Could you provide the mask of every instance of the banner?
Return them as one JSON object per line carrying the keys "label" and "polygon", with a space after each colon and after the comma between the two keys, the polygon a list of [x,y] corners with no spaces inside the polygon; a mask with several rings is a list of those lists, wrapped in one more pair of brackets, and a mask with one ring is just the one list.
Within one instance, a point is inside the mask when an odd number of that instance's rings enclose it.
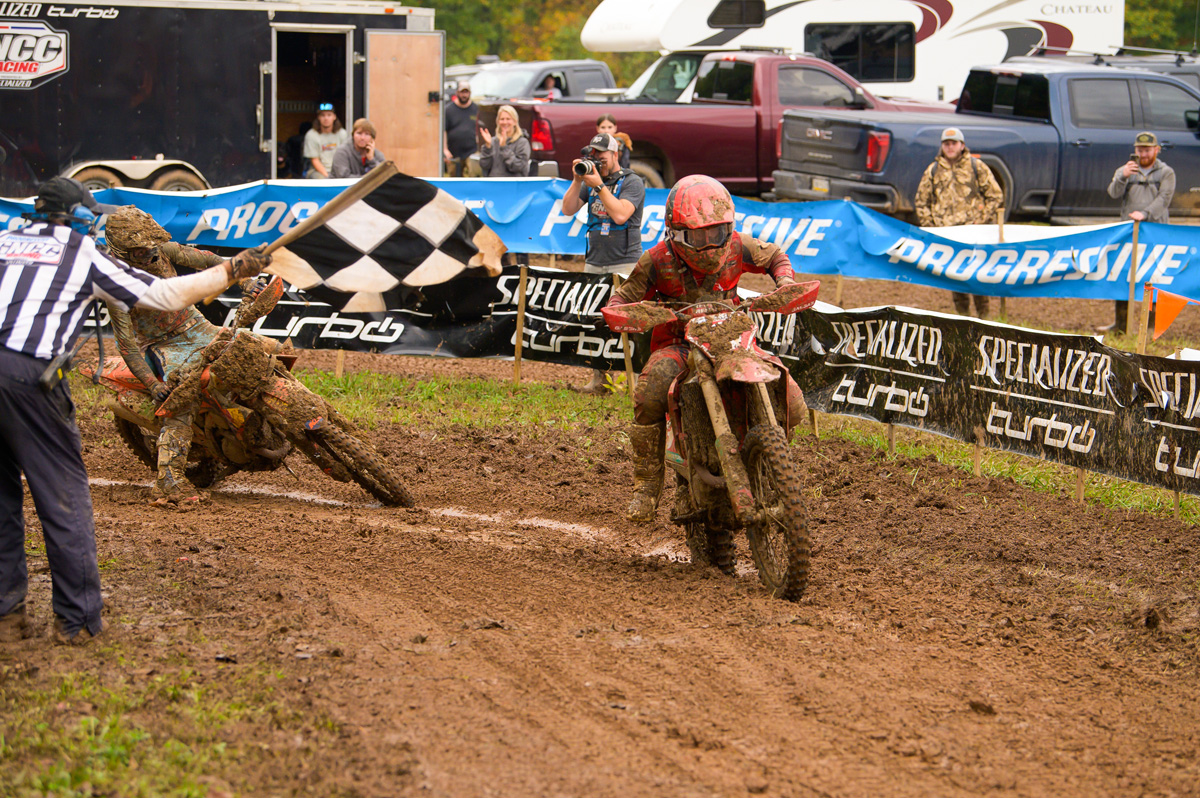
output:
{"label": "banner", "polygon": [[[799,273],[897,281],[990,296],[1127,299],[1133,258],[1132,222],[1082,228],[1007,225],[1003,230],[1009,243],[999,243],[995,225],[932,229],[915,227],[848,202],[770,203],[735,197],[736,227],[741,232],[779,245]],[[243,248],[274,240],[320,207],[352,181],[269,181],[197,193],[153,192],[137,189],[110,189],[96,193],[101,202],[137,205],[154,216],[178,242],[206,248]],[[561,199],[571,183],[560,179],[516,178],[483,180],[447,179],[430,181],[472,209],[516,253],[583,255],[585,248],[585,210],[571,218],[561,213]],[[1145,224],[1140,225],[1135,297],[1141,298],[1141,284],[1147,282],[1181,296],[1200,298],[1200,269],[1190,268],[1200,245],[1200,227]],[[666,190],[647,190],[641,235],[646,248],[661,240]],[[31,211],[31,202],[0,201],[0,230],[21,224],[20,213]]]}

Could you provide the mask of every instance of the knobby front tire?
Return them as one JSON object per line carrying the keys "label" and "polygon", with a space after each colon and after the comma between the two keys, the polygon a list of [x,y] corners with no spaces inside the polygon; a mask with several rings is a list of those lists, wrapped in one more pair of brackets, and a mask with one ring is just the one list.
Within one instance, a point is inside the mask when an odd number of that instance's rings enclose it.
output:
{"label": "knobby front tire", "polygon": [[809,576],[810,540],[804,508],[803,485],[798,466],[790,455],[785,434],[779,426],[763,424],[752,428],[743,441],[743,455],[755,501],[756,510],[761,511],[767,520],[747,528],[750,547],[761,581],[774,597],[794,601],[800,598],[806,588]]}

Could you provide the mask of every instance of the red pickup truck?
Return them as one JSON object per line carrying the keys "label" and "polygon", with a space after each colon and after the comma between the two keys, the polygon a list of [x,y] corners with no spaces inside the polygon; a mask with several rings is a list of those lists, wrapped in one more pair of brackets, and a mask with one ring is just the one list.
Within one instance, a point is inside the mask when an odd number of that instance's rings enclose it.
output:
{"label": "red pickup truck", "polygon": [[[558,176],[570,176],[572,161],[595,133],[596,117],[609,112],[616,118],[619,130],[631,137],[633,144],[631,169],[642,176],[648,187],[666,187],[687,174],[702,173],[716,177],[734,193],[753,196],[771,192],[778,161],[777,136],[784,111],[791,108],[850,109],[901,111],[954,111],[953,104],[880,98],[866,91],[856,79],[827,61],[808,56],[746,50],[733,52],[677,53],[656,63],[657,72],[641,84],[639,99],[610,102],[510,101],[517,109],[522,128],[530,137],[535,162],[557,162]],[[480,122],[493,130],[497,105],[481,105]],[[653,100],[655,83],[661,84],[664,102]],[[533,174],[547,174],[535,168]]]}

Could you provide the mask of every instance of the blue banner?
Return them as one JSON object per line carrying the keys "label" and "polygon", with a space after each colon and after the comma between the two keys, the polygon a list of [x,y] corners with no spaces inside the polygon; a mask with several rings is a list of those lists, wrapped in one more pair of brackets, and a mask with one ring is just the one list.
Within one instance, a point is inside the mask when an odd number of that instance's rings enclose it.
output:
{"label": "blue banner", "polygon": [[[800,273],[898,281],[990,296],[1127,299],[1133,258],[1133,223],[1081,229],[1007,226],[1006,237],[1026,240],[997,244],[996,227],[920,229],[849,202],[770,203],[736,197],[737,229],[780,246]],[[136,189],[110,189],[96,193],[100,202],[136,205],[154,216],[178,242],[205,248],[244,248],[274,240],[344,189],[351,181],[270,181],[197,193],[162,193]],[[571,183],[560,179],[522,178],[481,180],[447,179],[430,181],[472,209],[515,253],[583,255],[585,247],[584,211],[572,218],[561,214],[561,199]],[[1142,223],[1139,230],[1136,283],[1150,282],[1179,295],[1200,299],[1200,271],[1190,268],[1200,243],[1200,228]],[[647,189],[641,237],[646,248],[661,240],[666,190]],[[21,225],[20,214],[31,210],[31,203],[0,199],[0,230]]]}

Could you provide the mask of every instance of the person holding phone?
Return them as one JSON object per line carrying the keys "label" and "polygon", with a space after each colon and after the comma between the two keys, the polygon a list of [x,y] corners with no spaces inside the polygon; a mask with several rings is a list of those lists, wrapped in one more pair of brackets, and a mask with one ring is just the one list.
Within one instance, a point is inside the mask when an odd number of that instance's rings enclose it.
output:
{"label": "person holding phone", "polygon": [[[1134,151],[1127,162],[1117,169],[1107,189],[1109,196],[1121,200],[1121,219],[1165,224],[1169,224],[1169,206],[1176,188],[1175,170],[1157,158],[1162,150],[1154,133],[1146,131],[1136,135],[1134,143]],[[1115,321],[1111,324],[1095,328],[1098,333],[1125,329],[1128,317],[1128,301],[1118,299],[1115,303]]]}

